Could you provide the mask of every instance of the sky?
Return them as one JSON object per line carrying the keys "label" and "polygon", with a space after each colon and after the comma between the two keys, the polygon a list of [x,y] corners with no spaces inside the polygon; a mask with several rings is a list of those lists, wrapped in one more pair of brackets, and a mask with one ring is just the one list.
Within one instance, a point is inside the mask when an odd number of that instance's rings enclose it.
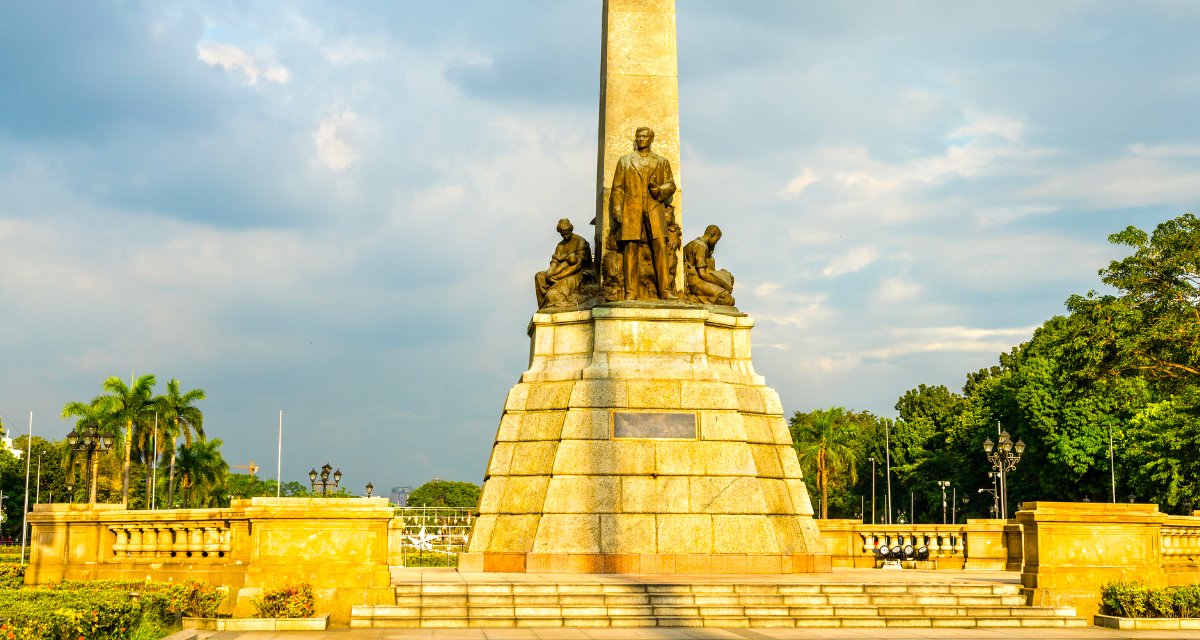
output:
{"label": "sky", "polygon": [[[419,485],[434,477],[480,483],[507,392],[527,365],[533,274],[547,267],[562,216],[584,228],[594,214],[602,0],[419,1],[57,1],[0,3],[0,416],[13,428],[57,439],[74,425],[59,418],[63,404],[96,396],[105,377],[150,374],[204,391],[205,432],[222,440],[229,465],[258,463],[262,477],[275,477],[278,413],[283,410],[283,479],[299,481],[326,462],[342,470],[346,487]],[[754,317],[754,366],[780,394],[786,413],[838,405],[891,417],[897,397],[921,383],[961,388],[967,373],[990,365],[1063,307],[1067,296],[1101,288],[1096,271],[1126,253],[1105,238],[1131,224],[1145,229],[1197,208],[1200,191],[1200,39],[1200,4],[1193,2],[860,2],[679,0],[677,10],[685,241],[719,223],[718,265],[735,273],[738,308]]]}

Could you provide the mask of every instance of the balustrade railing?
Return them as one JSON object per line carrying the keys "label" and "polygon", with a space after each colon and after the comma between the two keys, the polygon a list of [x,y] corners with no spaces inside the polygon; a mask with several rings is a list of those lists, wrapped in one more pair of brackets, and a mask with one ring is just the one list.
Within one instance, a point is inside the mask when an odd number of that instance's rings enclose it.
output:
{"label": "balustrade railing", "polygon": [[107,528],[116,536],[111,548],[111,559],[157,559],[174,558],[177,562],[187,558],[193,561],[213,561],[225,557],[232,549],[232,531],[228,522],[140,522],[125,523],[107,523]]}
{"label": "balustrade railing", "polygon": [[1163,565],[1179,565],[1196,564],[1200,559],[1200,518],[1187,516],[1171,516],[1166,519],[1160,530],[1160,549]]}
{"label": "balustrade railing", "polygon": [[885,544],[890,547],[898,546],[903,547],[910,545],[916,550],[922,547],[927,547],[929,559],[964,557],[966,533],[960,530],[937,530],[918,527],[914,527],[907,530],[892,531],[864,530],[857,531],[862,539],[862,550],[864,554],[874,554],[878,548]]}

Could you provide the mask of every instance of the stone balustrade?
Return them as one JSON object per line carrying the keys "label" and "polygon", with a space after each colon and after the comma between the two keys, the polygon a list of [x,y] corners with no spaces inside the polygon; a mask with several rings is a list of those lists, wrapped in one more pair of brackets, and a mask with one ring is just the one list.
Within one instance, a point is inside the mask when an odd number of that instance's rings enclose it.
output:
{"label": "stone balustrade", "polygon": [[[1006,530],[1017,527],[1002,520],[968,520],[967,524],[945,525],[870,525],[857,520],[816,520],[831,557],[833,566],[867,568],[880,566],[881,562],[875,550],[882,545],[893,546],[913,545],[914,549],[925,546],[929,553],[927,568],[935,569],[1020,570],[1020,537]],[[1014,539],[1016,543],[1016,563],[1012,561]]]}
{"label": "stone balustrade", "polygon": [[1160,548],[1161,560],[1169,585],[1195,584],[1200,581],[1200,517],[1190,516],[1167,516],[1160,530]]}
{"label": "stone balustrade", "polygon": [[168,524],[154,523],[145,524],[113,523],[104,525],[114,534],[115,539],[110,548],[111,557],[121,559],[127,558],[148,563],[160,563],[166,559],[186,559],[190,562],[223,562],[225,557],[231,553],[233,529],[228,521],[212,521],[199,523]]}
{"label": "stone balustrade", "polygon": [[313,584],[319,610],[330,613],[333,622],[348,622],[351,604],[395,604],[389,573],[389,525],[395,514],[385,498],[354,499],[254,498],[233,501],[230,508],[129,511],[120,505],[56,504],[36,505],[28,518],[33,531],[30,564],[26,574],[26,584],[45,584],[62,580],[121,579],[185,580],[194,579],[228,587],[237,596],[229,600],[225,613],[251,614],[250,599],[264,588],[299,582]]}

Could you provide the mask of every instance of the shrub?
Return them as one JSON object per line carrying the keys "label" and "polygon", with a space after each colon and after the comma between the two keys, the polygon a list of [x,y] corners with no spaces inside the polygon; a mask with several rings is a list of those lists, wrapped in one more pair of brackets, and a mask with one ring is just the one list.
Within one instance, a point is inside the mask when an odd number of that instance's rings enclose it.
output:
{"label": "shrub", "polygon": [[1174,590],[1169,588],[1160,588],[1156,589],[1146,589],[1147,617],[1168,618],[1176,617],[1176,611],[1174,594]]}
{"label": "shrub", "polygon": [[300,583],[296,585],[287,585],[278,588],[266,589],[252,599],[252,603],[256,610],[255,618],[306,618],[315,616],[314,597],[311,584]]}
{"label": "shrub", "polygon": [[1175,604],[1179,617],[1188,618],[1196,617],[1200,612],[1200,585],[1190,585],[1176,588],[1175,593]]}
{"label": "shrub", "polygon": [[185,617],[208,618],[216,617],[218,608],[228,593],[228,587],[218,587],[197,581],[189,581],[169,587],[165,592],[168,603],[167,610],[173,613],[182,613]]}
{"label": "shrub", "polygon": [[1200,616],[1200,585],[1158,588],[1145,587],[1139,583],[1131,581],[1118,581],[1106,584],[1102,588],[1102,601],[1105,611],[1112,615],[1133,618],[1190,618]]}
{"label": "shrub", "polygon": [[1116,616],[1134,618],[1143,617],[1146,610],[1146,590],[1139,583],[1131,581],[1117,581],[1106,584],[1102,587],[1102,603],[1107,611]]}
{"label": "shrub", "polygon": [[137,626],[143,616],[140,607],[132,602],[125,592],[77,592],[54,590],[29,589],[4,591],[0,598],[0,616],[8,618],[0,629],[0,635],[7,639],[18,640],[114,640],[125,637],[128,630]]}
{"label": "shrub", "polygon": [[25,573],[28,565],[16,564],[0,564],[0,589],[19,589],[23,587]]}

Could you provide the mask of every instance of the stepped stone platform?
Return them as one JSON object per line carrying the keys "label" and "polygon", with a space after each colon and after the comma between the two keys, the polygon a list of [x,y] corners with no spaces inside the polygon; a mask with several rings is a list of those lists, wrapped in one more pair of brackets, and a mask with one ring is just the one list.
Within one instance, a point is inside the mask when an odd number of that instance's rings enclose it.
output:
{"label": "stepped stone platform", "polygon": [[683,576],[594,574],[586,576],[519,574],[395,573],[396,605],[355,605],[351,618],[351,628],[438,627],[754,627],[851,628],[874,627],[943,628],[1063,628],[1088,626],[1072,607],[1028,607],[1014,572],[982,572],[997,578],[930,575],[936,572],[838,571],[821,580],[811,576],[745,576],[705,575]]}

